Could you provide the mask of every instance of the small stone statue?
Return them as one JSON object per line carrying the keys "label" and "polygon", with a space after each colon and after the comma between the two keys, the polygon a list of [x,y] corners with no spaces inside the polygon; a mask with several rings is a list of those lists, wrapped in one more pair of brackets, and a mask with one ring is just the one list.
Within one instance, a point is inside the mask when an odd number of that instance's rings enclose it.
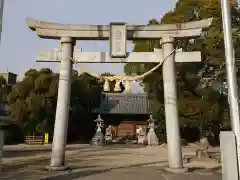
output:
{"label": "small stone statue", "polygon": [[210,144],[207,137],[202,137],[200,140],[200,151],[202,151],[204,156],[207,157],[208,157],[208,151]]}
{"label": "small stone statue", "polygon": [[112,135],[112,126],[110,124],[106,129],[106,134],[111,135]]}
{"label": "small stone statue", "polygon": [[111,142],[113,137],[112,130],[112,126],[110,125],[106,128],[106,132],[105,136],[106,142]]}
{"label": "small stone statue", "polygon": [[141,131],[144,129],[140,126],[136,129],[136,134],[137,136],[140,132]]}
{"label": "small stone statue", "polygon": [[200,142],[199,146],[200,144],[200,150],[199,148],[196,152],[196,156],[199,158],[203,157],[201,156],[208,157],[208,151],[210,144],[207,137],[202,135],[201,139],[200,137]]}
{"label": "small stone statue", "polygon": [[140,144],[144,144],[146,139],[146,134],[144,130],[140,125],[139,127],[136,131],[137,139],[137,143]]}
{"label": "small stone statue", "polygon": [[92,145],[96,145],[98,146],[105,145],[105,138],[102,132],[101,128],[105,127],[104,126],[104,122],[100,115],[97,116],[99,117],[95,120],[97,128],[96,132],[93,138],[92,139]]}
{"label": "small stone statue", "polygon": [[158,145],[159,143],[158,137],[156,135],[155,130],[156,126],[155,124],[156,120],[154,119],[152,115],[150,115],[149,119],[147,121],[149,130],[147,136],[148,145],[150,146],[153,145]]}

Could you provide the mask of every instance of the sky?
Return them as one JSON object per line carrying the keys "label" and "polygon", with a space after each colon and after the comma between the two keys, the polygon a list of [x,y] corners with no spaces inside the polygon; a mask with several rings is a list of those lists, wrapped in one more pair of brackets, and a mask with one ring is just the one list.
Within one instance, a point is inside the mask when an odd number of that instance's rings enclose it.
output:
{"label": "sky", "polygon": [[[111,22],[125,22],[129,24],[146,24],[150,19],[155,18],[160,20],[165,13],[174,8],[176,0],[122,0],[120,1],[110,0],[42,0],[5,0],[4,5],[3,25],[0,49],[0,57],[1,61],[0,72],[12,72],[18,74],[18,79],[21,80],[25,72],[29,69],[51,68],[55,72],[59,71],[59,63],[36,63],[36,55],[38,50],[44,50],[48,51],[60,47],[60,41],[41,39],[33,32],[28,28],[25,21],[27,17],[45,21],[72,24],[108,24]],[[95,73],[109,72],[120,75],[124,75],[123,68],[124,64],[104,64],[100,66],[99,64],[84,64],[84,67]],[[75,48],[81,48],[85,51],[108,51],[109,47],[107,41],[78,41]],[[137,87],[133,87],[133,91],[140,91],[138,85],[134,84]],[[128,51],[132,50],[132,44],[128,42]]]}

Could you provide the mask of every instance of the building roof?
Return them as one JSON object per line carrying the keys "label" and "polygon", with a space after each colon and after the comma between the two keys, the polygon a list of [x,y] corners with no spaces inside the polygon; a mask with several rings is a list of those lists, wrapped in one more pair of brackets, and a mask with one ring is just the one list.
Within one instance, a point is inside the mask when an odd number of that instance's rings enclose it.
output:
{"label": "building roof", "polygon": [[13,124],[17,125],[17,123],[13,120],[14,119],[9,116],[0,116],[0,130],[1,128],[2,127],[4,126],[15,125]]}
{"label": "building roof", "polygon": [[4,74],[8,75],[9,74],[15,76],[19,76],[17,74],[10,72],[0,72],[0,75],[6,75]]}
{"label": "building roof", "polygon": [[94,111],[97,113],[108,114],[106,113],[113,114],[149,114],[150,106],[150,101],[145,93],[132,94],[116,93],[106,93],[102,100],[100,107]]}

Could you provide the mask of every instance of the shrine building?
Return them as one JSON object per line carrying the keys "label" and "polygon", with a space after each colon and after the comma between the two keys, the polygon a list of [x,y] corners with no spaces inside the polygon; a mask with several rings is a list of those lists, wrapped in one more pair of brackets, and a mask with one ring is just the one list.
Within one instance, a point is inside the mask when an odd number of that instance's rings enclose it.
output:
{"label": "shrine building", "polygon": [[150,112],[150,108],[151,104],[148,98],[147,94],[143,93],[132,94],[118,93],[105,93],[105,98],[104,96],[102,100],[99,108],[95,110],[95,114],[100,114],[106,126],[111,125],[114,133],[114,137],[125,137],[132,140],[136,135],[136,129],[140,126],[146,130],[146,122],[149,118]]}

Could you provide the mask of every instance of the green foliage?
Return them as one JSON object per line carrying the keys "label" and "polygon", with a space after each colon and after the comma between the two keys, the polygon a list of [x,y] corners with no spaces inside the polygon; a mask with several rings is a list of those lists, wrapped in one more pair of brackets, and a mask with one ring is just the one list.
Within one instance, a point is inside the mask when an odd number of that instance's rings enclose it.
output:
{"label": "green foliage", "polygon": [[[223,34],[222,30],[221,11],[220,0],[208,0],[202,1],[180,0],[174,9],[164,15],[160,23],[163,24],[167,24],[180,23],[194,21],[213,17],[213,22],[207,33],[203,33],[203,36],[192,41],[186,39],[178,40],[176,46],[178,48],[183,48],[184,51],[202,51],[202,63],[184,63],[176,65],[178,90],[179,94],[179,110],[181,122],[192,126],[199,125],[204,120],[221,120],[222,116],[222,112],[226,110],[226,100],[219,92],[218,85],[217,88],[212,84],[222,84],[225,80],[225,62]],[[162,72],[161,68],[143,80],[142,85],[147,93],[152,96],[155,96],[159,104],[153,107],[159,110],[153,110],[153,115],[158,118],[159,121],[163,121],[164,113],[162,109],[163,105],[163,93]],[[147,63],[149,64],[127,64],[124,68],[126,74],[130,75],[137,74],[141,74],[147,71],[156,64]],[[153,48],[160,47],[159,41],[135,41],[133,51],[138,52],[146,52],[153,51]],[[236,8],[236,4],[232,3],[232,24],[233,28],[239,28],[240,20],[240,11]],[[233,32],[233,38],[236,56],[240,57],[240,40],[239,32]],[[160,24],[155,20],[150,20],[148,25],[156,24]],[[206,78],[209,85],[205,86],[203,82]],[[214,69],[211,71],[208,69]]]}
{"label": "green foliage", "polygon": [[98,80],[97,80],[93,77],[85,73],[75,76],[73,80],[71,91],[71,106],[73,107],[77,107],[83,109],[84,109],[84,111],[90,112],[95,108],[99,107],[100,102],[101,100],[102,90],[102,86],[99,82]]}
{"label": "green foliage", "polygon": [[[13,87],[11,92],[8,97],[8,101],[12,108],[11,112],[11,116],[17,120],[24,125],[25,131],[29,133],[38,132],[53,132],[53,128],[55,117],[55,112],[57,103],[58,83],[59,75],[53,72],[49,69],[43,69],[39,70],[31,69],[25,73],[23,80],[18,83]],[[72,89],[70,108],[71,112],[84,112],[86,113],[90,110],[99,106],[100,102],[101,92],[102,87],[95,79],[86,74],[78,75],[77,71],[73,71],[73,77],[71,91]]]}
{"label": "green foliage", "polygon": [[40,126],[42,122],[47,120],[49,126],[52,130],[54,109],[56,107],[57,89],[53,86],[57,87],[58,75],[53,73],[50,69],[42,69],[39,71],[31,69],[26,72],[22,81],[18,83],[13,87],[11,92],[8,97],[8,100],[12,108],[11,115],[14,119],[16,119],[21,122],[24,126],[27,132],[36,132],[38,124]]}

